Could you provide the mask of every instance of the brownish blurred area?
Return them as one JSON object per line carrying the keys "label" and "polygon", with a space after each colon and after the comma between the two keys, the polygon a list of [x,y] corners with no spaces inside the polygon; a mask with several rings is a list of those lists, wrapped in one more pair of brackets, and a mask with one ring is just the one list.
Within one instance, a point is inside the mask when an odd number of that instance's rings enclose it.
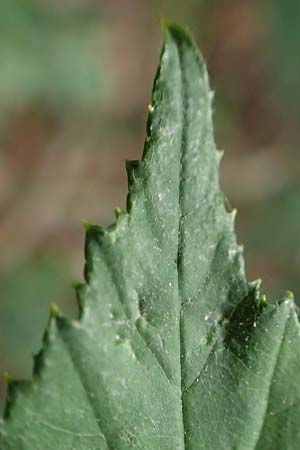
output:
{"label": "brownish blurred area", "polygon": [[[114,206],[125,207],[126,189],[124,159],[139,159],[143,145],[148,103],[161,45],[159,18],[164,17],[177,21],[191,29],[207,61],[215,97],[215,127],[218,146],[225,149],[221,178],[223,190],[239,212],[237,220],[238,240],[245,245],[246,268],[250,279],[263,277],[263,289],[271,296],[280,297],[285,289],[294,289],[296,298],[299,292],[300,244],[299,232],[300,164],[299,150],[300,64],[298,60],[300,8],[296,0],[229,0],[225,2],[214,0],[157,1],[143,2],[136,0],[108,1],[0,0],[0,296],[0,372],[9,371],[16,377],[29,377],[31,372],[31,354],[38,351],[48,316],[49,305],[53,302],[69,314],[75,314],[74,297],[68,282],[74,279],[82,280],[84,234],[81,220],[107,225],[113,221]],[[0,382],[0,407],[4,397],[4,383]]]}

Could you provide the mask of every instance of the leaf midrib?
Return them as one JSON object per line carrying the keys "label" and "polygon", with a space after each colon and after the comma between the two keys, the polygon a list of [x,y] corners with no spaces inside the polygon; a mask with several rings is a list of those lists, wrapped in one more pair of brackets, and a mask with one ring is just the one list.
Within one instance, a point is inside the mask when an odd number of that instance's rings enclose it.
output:
{"label": "leaf midrib", "polygon": [[181,113],[182,123],[181,139],[180,158],[179,188],[178,195],[179,218],[178,223],[177,261],[176,262],[177,266],[178,286],[178,293],[179,335],[179,353],[180,375],[181,378],[180,383],[181,388],[180,391],[180,396],[182,419],[182,427],[183,435],[182,442],[183,450],[187,450],[186,430],[186,426],[184,410],[183,394],[184,390],[183,373],[183,360],[185,356],[185,345],[183,332],[182,315],[182,305],[183,301],[182,286],[183,275],[182,272],[182,259],[183,239],[182,234],[183,206],[184,198],[182,194],[184,189],[184,184],[185,184],[183,176],[184,166],[183,160],[186,152],[186,140],[187,118],[187,96],[185,86],[185,80],[182,59],[182,53],[180,45],[176,42],[176,47],[178,52],[178,56],[180,73],[180,87],[181,105],[182,109]]}

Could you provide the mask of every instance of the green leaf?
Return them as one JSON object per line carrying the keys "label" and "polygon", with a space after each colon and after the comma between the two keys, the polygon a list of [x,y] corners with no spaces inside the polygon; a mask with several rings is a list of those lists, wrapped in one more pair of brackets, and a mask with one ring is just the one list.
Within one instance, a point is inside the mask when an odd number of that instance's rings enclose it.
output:
{"label": "green leaf", "polygon": [[226,212],[218,180],[218,166],[221,153],[215,150],[212,125],[212,97],[204,62],[188,35],[176,25],[165,24],[161,62],[155,81],[147,128],[147,137],[142,160],[127,163],[129,191],[126,213],[116,210],[116,223],[107,230],[86,223],[86,249],[85,284],[76,287],[80,312],[79,321],[69,321],[53,308],[43,351],[35,360],[34,383],[10,382],[7,408],[0,435],[0,450],[202,450],[267,450],[300,449],[299,369],[299,325],[291,293],[276,306],[268,305],[259,292],[259,282],[248,284],[245,277],[241,249],[236,243],[234,231],[234,211]]}

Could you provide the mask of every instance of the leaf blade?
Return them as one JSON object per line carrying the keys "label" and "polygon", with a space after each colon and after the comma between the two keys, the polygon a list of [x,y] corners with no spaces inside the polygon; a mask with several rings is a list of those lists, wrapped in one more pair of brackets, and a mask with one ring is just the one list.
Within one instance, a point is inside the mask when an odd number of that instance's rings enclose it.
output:
{"label": "leaf blade", "polygon": [[[247,284],[240,247],[236,243],[234,231],[234,213],[226,211],[219,186],[218,171],[220,156],[214,142],[212,120],[212,97],[204,61],[187,33],[174,24],[165,24],[164,29],[164,45],[154,87],[147,128],[148,135],[141,162],[127,163],[129,185],[128,210],[125,214],[118,211],[116,223],[106,230],[93,226],[87,226],[86,241],[85,285],[76,287],[81,314],[80,321],[70,321],[58,315],[52,318],[45,339],[45,350],[38,360],[35,381],[30,387],[11,389],[11,402],[6,420],[0,427],[0,448],[4,450],[19,449],[58,449],[125,450],[197,450],[206,449],[271,450],[286,448],[296,449],[300,437],[294,426],[300,413],[297,401],[298,387],[292,383],[292,395],[286,395],[281,387],[287,362],[295,369],[299,366],[299,325],[292,302],[286,301],[277,307],[264,307],[260,299],[258,284]],[[285,411],[294,409],[293,428],[287,433],[274,433],[279,420],[290,421]],[[295,344],[294,355],[287,348],[291,339]],[[283,393],[287,406],[282,409]]]}

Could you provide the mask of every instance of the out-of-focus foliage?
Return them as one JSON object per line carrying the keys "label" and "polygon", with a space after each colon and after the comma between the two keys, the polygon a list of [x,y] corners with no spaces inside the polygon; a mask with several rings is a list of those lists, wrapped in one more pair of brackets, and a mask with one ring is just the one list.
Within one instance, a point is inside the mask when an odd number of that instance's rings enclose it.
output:
{"label": "out-of-focus foliage", "polygon": [[[253,206],[251,217],[248,218],[247,228],[249,237],[247,245],[252,254],[259,254],[263,264],[263,258],[269,255],[268,261],[264,262],[269,265],[268,269],[279,276],[273,276],[270,288],[273,295],[278,295],[279,290],[288,288],[297,293],[299,292],[299,274],[300,252],[300,236],[299,232],[300,216],[299,200],[300,198],[300,184],[288,184],[273,195]],[[284,286],[280,285],[284,281]]]}
{"label": "out-of-focus foliage", "polygon": [[1,274],[0,279],[1,290],[0,313],[0,340],[1,344],[0,351],[0,363],[16,373],[20,371],[30,377],[31,365],[30,357],[33,352],[40,350],[43,331],[48,319],[49,305],[54,299],[58,301],[63,300],[64,309],[71,313],[72,307],[68,300],[70,298],[68,286],[66,282],[66,272],[64,266],[56,260],[45,257],[32,257],[24,263],[14,267]]}
{"label": "out-of-focus foliage", "polygon": [[[299,290],[300,251],[298,206],[300,177],[298,114],[300,103],[300,69],[298,56],[300,11],[297,0],[230,0],[223,2],[216,0],[154,0],[148,3],[137,0],[112,1],[108,0],[0,0],[0,279],[0,372],[11,371],[16,376],[27,377],[31,363],[30,353],[38,348],[50,303],[55,301],[62,308],[69,308],[73,294],[68,284],[69,279],[81,279],[83,235],[80,221],[84,219],[106,225],[112,220],[111,205],[123,207],[126,181],[122,160],[138,158],[145,136],[144,125],[152,82],[160,45],[159,18],[164,17],[184,23],[191,29],[207,61],[213,89],[217,91],[214,119],[218,146],[226,150],[221,173],[223,190],[238,211],[237,222],[239,241],[245,245],[248,279],[263,277],[263,289],[279,297],[281,288],[294,289],[297,302]],[[3,395],[4,383],[0,384],[0,399]]]}
{"label": "out-of-focus foliage", "polygon": [[85,9],[73,10],[65,12],[48,4],[32,0],[0,0],[0,51],[1,59],[0,84],[1,110],[25,103],[42,102],[56,108],[63,108],[70,105],[78,107],[93,102],[99,102],[105,94],[104,81],[107,73],[99,68],[99,57],[101,60],[101,50],[102,40],[99,14],[95,16],[92,10]]}
{"label": "out-of-focus foliage", "polygon": [[268,44],[270,49],[269,56],[273,70],[270,72],[271,78],[280,91],[280,96],[285,102],[285,107],[290,110],[295,114],[299,114],[300,106],[300,60],[299,56],[300,28],[299,24],[300,18],[300,2],[297,0],[270,0],[267,4],[266,10],[271,26],[269,40]]}

